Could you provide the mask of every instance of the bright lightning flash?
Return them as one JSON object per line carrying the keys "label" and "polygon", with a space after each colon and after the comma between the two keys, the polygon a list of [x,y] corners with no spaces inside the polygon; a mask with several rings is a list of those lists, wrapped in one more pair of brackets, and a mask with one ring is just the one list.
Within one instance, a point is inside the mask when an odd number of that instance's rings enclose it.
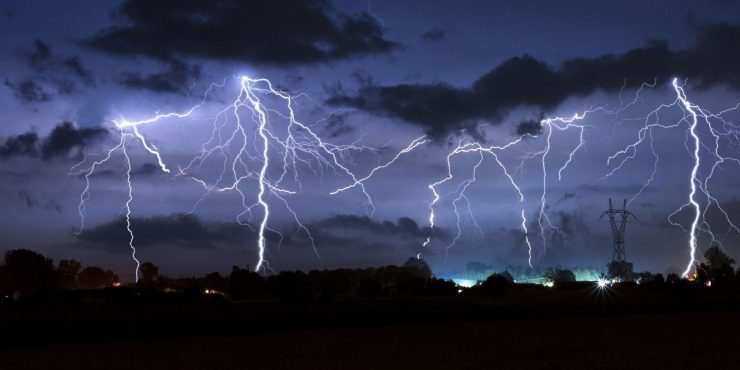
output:
{"label": "bright lightning flash", "polygon": [[[192,213],[210,193],[232,191],[239,195],[243,209],[235,219],[240,224],[253,229],[252,223],[244,219],[253,219],[253,210],[259,210],[259,219],[256,223],[258,256],[255,271],[270,269],[267,259],[268,247],[267,233],[274,233],[282,240],[282,235],[270,227],[271,199],[276,199],[291,215],[299,230],[304,232],[319,257],[317,248],[307,226],[302,223],[296,213],[290,206],[286,196],[298,194],[302,187],[299,168],[304,168],[320,177],[329,171],[349,179],[351,184],[330,193],[335,194],[357,188],[364,196],[371,213],[376,209],[364,185],[372,176],[396,162],[400,157],[427,143],[426,137],[416,138],[389,161],[370,170],[366,176],[358,177],[351,169],[353,153],[364,152],[378,153],[379,149],[355,144],[343,145],[332,144],[320,138],[312,128],[298,120],[295,111],[296,97],[273,87],[268,79],[253,79],[243,75],[239,80],[239,92],[234,101],[215,115],[210,138],[204,142],[196,156],[183,167],[178,167],[174,176],[190,179],[203,188],[206,193],[193,205]],[[203,107],[212,88],[221,86],[212,84],[200,103],[181,113],[168,113],[137,121],[124,119],[113,121],[120,134],[120,141],[97,160],[89,154],[71,170],[85,178],[85,184],[78,207],[81,220],[80,232],[84,231],[87,212],[87,202],[90,198],[90,180],[96,170],[110,160],[117,151],[124,157],[128,198],[125,204],[125,217],[132,257],[136,263],[136,281],[139,276],[139,262],[137,258],[131,221],[131,204],[134,198],[131,176],[132,166],[128,148],[130,139],[138,141],[146,152],[153,156],[164,173],[171,173],[158,148],[146,139],[139,128],[156,124],[164,124],[169,120],[193,118],[196,111]],[[197,175],[199,169],[210,157],[222,160],[220,175],[215,179],[210,181]],[[251,201],[248,192],[256,186],[256,193]]]}
{"label": "bright lightning flash", "polygon": [[[629,162],[637,157],[639,146],[648,143],[653,160],[653,169],[649,177],[637,192],[630,199],[628,204],[638,198],[653,181],[658,171],[660,158],[655,148],[653,132],[659,129],[679,129],[685,126],[686,140],[684,145],[693,162],[687,180],[689,187],[688,202],[680,207],[668,217],[670,223],[685,230],[683,226],[673,220],[674,216],[686,208],[693,208],[693,215],[689,228],[689,261],[683,273],[684,277],[688,276],[696,262],[696,253],[700,233],[706,233],[711,239],[711,243],[718,242],[707,220],[707,214],[712,206],[723,215],[730,232],[740,233],[740,229],[732,221],[717,199],[710,191],[711,181],[717,170],[725,164],[740,165],[740,158],[723,154],[723,148],[740,146],[740,127],[723,116],[740,108],[740,104],[717,113],[713,113],[689,101],[682,86],[677,79],[673,79],[671,85],[677,97],[671,104],[661,104],[642,118],[643,126],[638,130],[638,139],[607,158],[607,167],[613,167],[598,181],[604,181],[619,171]],[[540,121],[540,129],[545,138],[543,148],[538,151],[526,153],[517,168],[521,170],[525,161],[540,157],[542,185],[538,208],[537,222],[543,247],[546,241],[545,230],[551,229],[565,237],[564,233],[553,224],[547,214],[547,196],[549,165],[548,157],[552,148],[555,131],[577,130],[579,142],[568,152],[567,159],[557,169],[557,180],[562,180],[564,172],[574,161],[580,149],[586,146],[585,133],[589,126],[583,123],[587,116],[599,112],[615,117],[637,103],[644,89],[656,87],[656,82],[649,84],[642,84],[631,101],[623,102],[615,109],[600,107],[591,108],[572,116],[547,118]],[[442,197],[438,188],[453,179],[453,157],[469,153],[476,153],[482,157],[473,167],[472,176],[462,182],[452,194],[458,194],[453,202],[453,210],[457,219],[458,233],[446,250],[452,247],[460,237],[460,215],[455,202],[465,198],[465,192],[476,179],[476,173],[484,155],[490,155],[516,193],[521,207],[521,226],[528,251],[528,262],[531,268],[533,252],[527,227],[528,222],[525,209],[525,196],[510,168],[505,165],[500,156],[505,151],[518,145],[527,137],[537,137],[526,133],[502,145],[485,146],[479,143],[461,141],[447,156],[447,176],[428,185],[433,195],[429,208],[429,224],[434,230],[436,217],[435,209]],[[680,109],[684,116],[676,122],[662,123],[663,110]],[[421,246],[427,248],[432,238],[427,238]],[[472,216],[468,202],[468,214]],[[617,127],[626,120],[618,121]],[[600,280],[597,285],[606,284]]]}

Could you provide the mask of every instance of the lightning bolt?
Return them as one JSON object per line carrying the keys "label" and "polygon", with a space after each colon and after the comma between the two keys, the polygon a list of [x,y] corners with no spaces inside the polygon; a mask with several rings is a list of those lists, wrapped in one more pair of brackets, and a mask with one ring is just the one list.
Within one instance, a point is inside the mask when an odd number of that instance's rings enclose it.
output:
{"label": "lightning bolt", "polygon": [[[720,136],[725,134],[719,133],[711,124],[710,117],[719,118],[725,127],[731,126],[730,134],[737,134],[736,127],[722,119],[720,115],[715,115],[689,101],[682,86],[678,84],[678,79],[673,78],[672,85],[682,106],[691,117],[688,133],[694,141],[693,158],[694,162],[689,179],[690,190],[689,195],[689,203],[694,209],[694,216],[691,223],[689,237],[690,259],[683,273],[684,277],[688,276],[696,262],[696,254],[698,239],[698,232],[703,231],[710,235],[713,243],[717,240],[705,218],[706,212],[713,202],[724,217],[730,228],[736,232],[740,232],[737,226],[730,220],[729,216],[709,190],[709,182],[714,175],[716,169],[723,163],[727,161],[740,165],[740,160],[733,157],[726,157],[720,154]],[[700,178],[699,171],[702,163],[701,150],[705,145],[697,131],[700,115],[707,128],[714,140],[713,161],[710,172],[705,178],[703,183]],[[707,200],[707,204],[703,211],[696,197],[698,191],[702,192]],[[700,220],[703,220],[702,224],[707,227],[700,226]],[[734,109],[738,108],[737,104]]]}
{"label": "lightning bolt", "polygon": [[[392,165],[402,156],[429,142],[425,137],[416,138],[389,161],[373,168],[364,177],[357,176],[350,168],[353,153],[362,152],[378,153],[380,149],[356,144],[339,145],[326,142],[308,125],[298,120],[295,110],[295,96],[275,88],[268,79],[240,76],[239,81],[239,92],[233,102],[213,116],[211,135],[201,146],[199,152],[184,166],[178,166],[173,178],[185,178],[199,185],[206,191],[195,203],[190,212],[195,212],[199,204],[214,192],[236,192],[241,200],[242,210],[236,217],[236,223],[254,229],[251,221],[259,212],[259,218],[256,223],[257,243],[257,260],[255,271],[272,270],[267,262],[268,246],[268,234],[273,233],[283,240],[283,235],[270,227],[271,198],[276,199],[291,215],[299,231],[305,233],[316,255],[320,258],[315,241],[308,228],[291,207],[286,196],[298,194],[302,186],[299,167],[322,177],[329,172],[349,178],[350,184],[329,193],[333,195],[358,187],[372,215],[375,209],[372,199],[365,186],[366,182],[378,172]],[[125,217],[132,257],[136,264],[136,281],[139,277],[139,262],[136,256],[131,218],[134,195],[131,178],[132,166],[127,139],[135,139],[149,155],[153,156],[162,172],[172,174],[159,149],[142,134],[140,128],[157,124],[166,124],[170,121],[192,118],[200,110],[204,110],[208,95],[217,87],[223,87],[225,83],[210,85],[201,102],[182,112],[163,113],[138,121],[122,118],[113,122],[120,135],[119,142],[105,152],[101,159],[95,160],[95,155],[88,155],[79,163],[72,167],[72,172],[84,177],[85,183],[78,206],[81,222],[78,234],[84,231],[92,176],[99,167],[110,161],[114,153],[120,152],[124,158],[125,179],[128,191],[125,207]],[[198,174],[203,164],[213,158],[221,160],[220,172],[214,181]],[[250,182],[257,186],[253,201],[249,200]]]}
{"label": "lightning bolt", "polygon": [[[437,188],[453,179],[453,157],[468,153],[477,153],[481,154],[481,160],[474,165],[472,177],[466,181],[453,192],[458,195],[453,202],[453,211],[457,220],[458,233],[446,250],[454,246],[461,234],[460,217],[456,204],[461,199],[466,199],[464,193],[471,184],[476,181],[476,172],[481,163],[483,154],[486,153],[490,155],[518,197],[520,205],[521,228],[523,232],[528,254],[528,265],[532,268],[533,250],[527,226],[528,222],[525,209],[526,203],[525,195],[511,171],[500,158],[501,153],[515,147],[527,138],[535,138],[539,135],[524,134],[502,145],[493,145],[485,146],[479,143],[461,141],[447,156],[446,160],[447,168],[447,177],[428,185],[433,195],[432,201],[429,205],[429,225],[434,231],[436,214],[433,208],[442,200]],[[547,175],[548,171],[547,160],[551,147],[553,130],[564,131],[574,128],[579,131],[579,142],[569,153],[568,160],[558,169],[558,180],[562,180],[562,174],[574,160],[576,154],[586,143],[584,138],[585,126],[578,123],[590,113],[607,110],[602,107],[597,107],[569,117],[559,117],[547,118],[540,121],[540,129],[546,133],[545,147],[541,150],[533,153],[526,153],[519,168],[523,167],[523,162],[537,157],[541,157],[542,183],[543,190],[540,199],[540,205],[537,220],[543,245],[546,243],[545,230],[549,227],[565,238],[565,234],[552,223],[546,212],[546,204],[548,179]],[[427,246],[432,242],[429,236],[422,245],[423,248]],[[469,210],[468,214],[473,215]],[[473,220],[477,226],[477,221]]]}
{"label": "lightning bolt", "polygon": [[[544,251],[546,244],[545,230],[550,229],[565,238],[565,234],[552,223],[547,213],[547,195],[550,167],[549,160],[555,133],[576,130],[578,135],[578,143],[568,151],[567,158],[557,169],[557,180],[561,181],[566,171],[575,161],[577,155],[587,144],[585,137],[588,125],[584,123],[587,117],[597,112],[614,117],[614,127],[619,127],[626,121],[643,121],[636,140],[607,158],[606,165],[612,168],[598,181],[604,181],[623,169],[626,164],[637,157],[639,148],[648,143],[653,165],[650,175],[637,192],[630,198],[629,203],[640,197],[655,179],[660,163],[660,157],[654,144],[654,131],[660,129],[670,130],[686,125],[686,149],[692,159],[692,168],[688,178],[689,187],[688,202],[669,215],[669,222],[686,230],[683,226],[671,219],[685,208],[693,208],[693,216],[689,228],[689,261],[683,275],[687,276],[695,264],[699,233],[707,233],[711,238],[711,242],[718,242],[705,216],[712,205],[722,214],[731,231],[740,233],[740,229],[731,220],[728,213],[723,209],[719,201],[710,191],[710,182],[717,170],[725,163],[740,165],[740,159],[721,154],[721,139],[725,139],[738,148],[740,140],[740,128],[722,117],[726,114],[740,109],[740,104],[715,114],[689,101],[678,79],[673,79],[671,85],[677,98],[670,103],[660,105],[641,118],[615,119],[623,112],[637,104],[644,90],[656,87],[657,80],[652,83],[643,83],[636,91],[632,100],[624,101],[620,93],[620,104],[614,109],[604,106],[593,107],[570,116],[546,118],[540,121],[540,135],[524,134],[503,145],[495,146],[485,146],[479,143],[461,142],[446,156],[447,176],[428,185],[433,197],[429,205],[429,224],[434,230],[436,217],[435,208],[442,198],[438,188],[453,179],[453,157],[467,153],[487,153],[492,156],[512,187],[517,192],[521,206],[521,226],[528,251],[528,264],[532,267],[532,244],[529,238],[528,222],[525,210],[525,196],[517,182],[499,156],[504,151],[515,146],[527,137],[536,138],[544,135],[543,149],[524,153],[515,173],[523,168],[526,161],[538,158],[541,175],[541,191],[536,221]],[[465,198],[464,192],[475,180],[475,175],[480,162],[473,166],[473,176],[465,181],[454,191],[453,211],[457,220],[458,233],[447,249],[453,246],[460,237],[460,216],[455,202]],[[684,116],[676,122],[663,123],[662,112],[677,107],[683,110]],[[701,173],[703,152],[710,152],[712,157],[703,161],[710,161],[711,168],[705,176]],[[707,143],[700,132],[701,125],[711,136],[711,143]],[[431,236],[423,242],[422,247],[428,246],[431,242]],[[699,195],[703,196],[705,203],[703,207]]]}
{"label": "lightning bolt", "polygon": [[[201,102],[184,111],[160,114],[138,121],[123,118],[113,121],[120,137],[117,143],[101,154],[87,154],[81,162],[72,167],[72,172],[84,178],[84,188],[79,198],[80,233],[85,230],[92,175],[118,153],[123,156],[127,191],[124,214],[137,280],[139,267],[131,218],[134,195],[130,146],[137,142],[155,160],[162,172],[180,178],[191,180],[205,191],[193,205],[191,213],[213,192],[236,192],[241,200],[242,211],[236,216],[236,222],[257,232],[257,271],[271,270],[268,262],[268,234],[275,234],[282,242],[283,234],[270,227],[271,206],[275,199],[292,216],[297,232],[303,232],[310,241],[316,255],[320,256],[310,231],[290,205],[287,197],[299,194],[303,188],[300,173],[303,169],[321,177],[329,173],[348,179],[348,183],[328,193],[333,196],[355,189],[361,193],[370,214],[374,214],[375,206],[366,186],[369,180],[410,153],[430,142],[425,136],[415,138],[390,159],[372,168],[363,176],[354,173],[353,154],[362,152],[377,153],[379,149],[354,143],[338,145],[325,141],[308,125],[297,119],[295,96],[275,88],[268,79],[241,76],[239,80],[239,92],[233,102],[210,117],[212,124],[211,134],[194,157],[185,166],[168,166],[158,147],[144,136],[140,129],[150,125],[164,125],[173,120],[190,119],[206,107],[207,97],[215,87],[225,86],[211,84]],[[685,147],[693,162],[688,179],[689,188],[688,201],[668,216],[669,223],[686,229],[672,218],[685,209],[691,208],[693,217],[688,227],[690,259],[683,275],[687,276],[695,264],[700,234],[707,233],[713,242],[717,241],[706,215],[713,206],[723,215],[731,231],[740,232],[709,188],[715,172],[727,163],[740,165],[740,159],[722,153],[723,139],[737,147],[740,140],[740,128],[723,116],[740,108],[740,104],[718,113],[713,113],[691,102],[675,78],[671,84],[677,98],[672,102],[660,105],[643,117],[636,140],[608,157],[606,163],[608,171],[599,181],[607,181],[637,156],[640,146],[649,145],[653,166],[650,176],[630,199],[631,204],[654,181],[661,160],[654,145],[654,131],[686,127]],[[491,158],[518,198],[520,220],[530,268],[533,263],[533,249],[526,209],[528,202],[517,178],[526,161],[538,158],[542,186],[537,209],[536,224],[544,251],[546,244],[545,230],[552,230],[565,239],[566,235],[552,223],[546,209],[552,161],[550,156],[557,133],[576,131],[578,142],[567,151],[567,158],[557,167],[557,181],[561,181],[581,150],[586,147],[587,117],[596,112],[616,116],[637,103],[642,91],[657,84],[641,84],[632,100],[625,103],[621,96],[618,108],[593,107],[569,116],[541,119],[539,134],[523,134],[503,144],[490,145],[462,139],[446,156],[446,176],[426,186],[432,194],[428,221],[433,234],[436,227],[436,209],[443,198],[440,188],[455,180],[454,166],[458,156],[478,154],[471,174],[450,192],[458,233],[445,248],[446,253],[455,246],[463,232],[459,203],[464,202],[468,218],[482,236],[482,230],[473,214],[466,191],[477,182],[478,171],[486,158]],[[517,167],[502,160],[503,153],[520,146],[525,139],[545,137],[541,149],[524,154]],[[209,160],[221,161],[220,170],[214,179],[200,174],[202,166]],[[673,108],[681,109],[683,117],[675,122],[663,123],[662,112]],[[421,245],[426,248],[431,244],[433,235],[429,235]]]}
{"label": "lightning bolt", "polygon": [[[621,170],[626,163],[636,158],[638,148],[648,142],[653,159],[653,169],[649,177],[639,190],[628,202],[631,202],[638,198],[654,179],[657,172],[660,158],[655,149],[653,141],[653,131],[657,129],[676,129],[685,126],[685,147],[692,161],[691,169],[687,179],[689,191],[687,196],[688,201],[668,216],[669,223],[680,228],[688,233],[689,260],[682,274],[686,278],[696,265],[696,254],[701,233],[706,233],[711,239],[710,243],[719,242],[706,218],[712,204],[723,216],[729,230],[740,234],[740,229],[734,224],[715,196],[710,192],[710,183],[717,169],[727,162],[740,165],[738,158],[721,154],[721,139],[725,138],[730,146],[737,146],[739,127],[723,118],[724,114],[735,111],[740,108],[740,104],[715,114],[695,104],[688,99],[684,89],[678,78],[673,78],[670,84],[677,98],[672,103],[660,105],[647,115],[635,141],[610,156],[607,161],[608,166],[613,160],[619,160],[618,164],[604,176],[606,178]],[[672,219],[686,208],[690,208],[694,211],[688,229]],[[675,122],[664,123],[661,118],[664,111],[679,108],[684,115]],[[706,175],[702,174],[702,167],[708,162],[711,168]],[[709,144],[705,137],[707,132],[711,137]],[[709,158],[703,155],[706,151],[710,154]],[[721,124],[713,124],[713,120]]]}
{"label": "lightning bolt", "polygon": [[[453,247],[459,238],[462,231],[460,227],[460,215],[455,204],[460,199],[464,198],[464,193],[470,185],[476,181],[476,175],[478,167],[482,164],[484,154],[489,154],[493,159],[518,195],[520,202],[523,208],[525,199],[524,194],[507,167],[504,164],[499,157],[499,152],[507,149],[518,144],[526,137],[522,136],[517,139],[504,145],[496,146],[497,145],[483,146],[481,143],[459,142],[457,147],[452,150],[446,157],[447,169],[447,177],[428,185],[434,196],[432,201],[429,206],[429,220],[430,226],[433,230],[435,226],[435,216],[434,208],[441,198],[437,188],[453,179],[453,158],[459,155],[469,153],[479,153],[480,159],[473,168],[473,173],[471,177],[463,182],[455,191],[458,195],[453,204],[458,227],[458,234],[446,248],[446,251]],[[529,248],[529,260],[531,265],[531,245],[526,226],[527,220],[524,211],[522,207],[522,221],[526,244]],[[432,240],[430,235],[422,245],[422,247],[427,247]]]}

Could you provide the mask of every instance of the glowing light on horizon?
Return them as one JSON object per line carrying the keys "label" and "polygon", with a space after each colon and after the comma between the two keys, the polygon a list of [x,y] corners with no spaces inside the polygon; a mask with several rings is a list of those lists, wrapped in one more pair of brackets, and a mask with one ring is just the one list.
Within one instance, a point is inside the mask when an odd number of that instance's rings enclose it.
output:
{"label": "glowing light on horizon", "polygon": [[605,278],[602,277],[597,280],[597,287],[601,289],[605,289],[609,284],[609,280]]}

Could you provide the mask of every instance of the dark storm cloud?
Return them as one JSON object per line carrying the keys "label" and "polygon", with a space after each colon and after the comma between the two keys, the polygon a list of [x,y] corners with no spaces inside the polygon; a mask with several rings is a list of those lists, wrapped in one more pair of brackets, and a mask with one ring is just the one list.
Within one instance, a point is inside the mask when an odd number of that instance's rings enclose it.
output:
{"label": "dark storm cloud", "polygon": [[[584,236],[589,234],[591,229],[589,225],[594,223],[595,220],[586,221],[583,212],[579,210],[565,211],[561,210],[556,212],[549,213],[548,217],[556,229],[548,227],[546,223],[543,225],[545,229],[545,235],[552,241],[562,242],[568,239],[578,236],[579,237]],[[529,228],[531,235],[536,235],[540,233],[539,216],[536,214],[531,217]],[[512,229],[511,232],[522,232],[518,229]]]}
{"label": "dark storm cloud", "polygon": [[47,43],[37,39],[31,48],[25,53],[25,57],[30,66],[37,72],[51,72],[58,73],[76,78],[88,84],[92,83],[93,79],[92,72],[85,68],[82,64],[78,56],[64,57],[60,57],[53,54],[52,49]]}
{"label": "dark storm cloud", "polygon": [[45,201],[40,200],[29,192],[25,190],[20,190],[17,194],[20,199],[23,203],[28,209],[32,209],[36,208],[40,206],[42,209],[54,211],[58,213],[62,213],[62,207],[55,200],[51,199],[43,200]]}
{"label": "dark storm cloud", "polygon": [[469,120],[474,117],[471,113],[480,110],[470,92],[441,83],[423,85],[417,84],[406,84],[383,87],[375,85],[366,85],[360,89],[357,95],[352,96],[344,94],[341,90],[336,89],[332,90],[333,95],[327,100],[328,104],[336,106],[349,106],[375,114],[400,118],[405,121],[422,126],[430,137],[437,139],[442,139],[452,132],[464,130],[475,130],[476,125]]}
{"label": "dark storm cloud", "polygon": [[157,73],[146,75],[139,73],[135,73],[125,72],[121,74],[119,80],[122,85],[128,88],[148,90],[159,93],[169,93],[182,92],[187,87],[188,83],[200,77],[201,71],[200,66],[189,66],[183,62],[178,60],[172,60],[169,64],[167,70]]}
{"label": "dark storm cloud", "polygon": [[567,212],[563,211],[560,211],[555,214],[557,226],[564,234],[572,236],[577,234],[582,235],[588,234],[590,231],[589,222],[586,222],[582,213],[578,211]]}
{"label": "dark storm cloud", "polygon": [[55,95],[68,95],[82,90],[82,86],[91,86],[94,82],[94,78],[91,72],[83,66],[78,56],[66,57],[61,57],[54,55],[51,47],[46,42],[36,39],[31,48],[23,53],[23,59],[35,73],[32,77],[21,78],[14,80],[6,79],[4,84],[13,91],[16,98],[25,103],[51,101]]}
{"label": "dark storm cloud", "polygon": [[106,29],[87,41],[90,46],[113,54],[144,55],[160,59],[170,59],[176,56],[188,56],[212,59],[246,61],[263,64],[293,65],[328,61],[366,54],[386,53],[398,47],[396,43],[385,39],[381,25],[377,20],[366,13],[350,15],[335,11],[328,2],[323,0],[249,1],[218,0],[212,1],[128,0],[117,10],[116,18],[121,20],[120,24]]}
{"label": "dark storm cloud", "polygon": [[516,133],[518,136],[529,135],[535,136],[539,135],[542,131],[542,125],[540,124],[540,120],[526,120],[519,122],[516,126]]}
{"label": "dark storm cloud", "polygon": [[[203,223],[197,216],[186,214],[178,214],[169,216],[160,216],[141,218],[131,217],[131,227],[135,232],[136,245],[140,247],[169,246],[192,248],[214,248],[220,243],[241,243],[248,240],[254,233],[247,227],[234,224],[214,222],[210,223]],[[83,231],[78,237],[78,241],[91,245],[98,245],[108,249],[119,249],[123,246],[127,246],[130,238],[126,226],[126,221],[123,217],[114,220]]]}
{"label": "dark storm cloud", "polygon": [[448,30],[440,27],[435,27],[425,32],[421,35],[421,38],[426,41],[439,41],[445,38],[447,34]]}
{"label": "dark storm cloud", "polygon": [[562,197],[555,202],[552,206],[553,207],[554,207],[565,201],[575,198],[576,194],[574,193],[569,192],[565,192]]}
{"label": "dark storm cloud", "polygon": [[314,227],[325,230],[332,229],[337,229],[363,231],[371,232],[377,234],[417,237],[421,238],[429,235],[431,231],[427,228],[419,228],[418,224],[413,220],[406,217],[402,217],[395,223],[388,221],[376,221],[366,216],[346,215],[336,215],[312,224]]}
{"label": "dark storm cloud", "polygon": [[642,190],[644,194],[645,193],[656,191],[650,187],[643,189],[643,185],[639,184],[619,185],[591,184],[583,184],[578,186],[578,191],[583,192],[601,193],[614,194],[624,195],[629,194],[636,194]]}
{"label": "dark storm cloud", "polygon": [[336,138],[340,136],[349,134],[354,132],[354,127],[350,126],[347,121],[347,117],[352,113],[348,112],[339,112],[337,113],[332,113],[327,119],[325,129],[329,132],[327,138],[332,139]]}
{"label": "dark storm cloud", "polygon": [[[416,222],[406,217],[400,217],[396,223],[389,221],[377,221],[365,216],[349,215],[336,215],[306,225],[311,232],[319,250],[335,250],[344,251],[351,250],[365,252],[393,251],[404,253],[416,253],[421,243],[429,236],[436,240],[448,240],[448,232],[443,229],[435,229],[433,233],[429,227],[420,228]],[[308,244],[306,240],[300,241],[290,239],[290,235],[286,241],[287,244],[293,243]]]}
{"label": "dark storm cloud", "polygon": [[82,64],[78,56],[73,56],[75,57],[70,57],[63,60],[59,63],[60,68],[68,73],[73,75],[77,77],[86,83],[91,84],[93,80],[93,76],[91,71],[87,70]]}
{"label": "dark storm cloud", "polygon": [[48,62],[51,58],[51,50],[50,46],[39,39],[35,40],[32,48],[28,51],[26,55],[30,64],[33,68],[37,70],[42,69],[44,64]]}
{"label": "dark storm cloud", "polygon": [[18,194],[19,198],[25,203],[26,207],[30,209],[33,208],[39,204],[38,200],[33,197],[26,191],[19,191]]}
{"label": "dark storm cloud", "polygon": [[[609,91],[619,90],[626,83],[627,88],[637,87],[644,82],[665,82],[675,76],[689,78],[695,86],[702,88],[719,85],[740,89],[740,46],[740,25],[717,24],[701,28],[694,46],[686,50],[672,51],[664,41],[651,41],[644,47],[634,49],[620,55],[605,55],[595,58],[579,58],[566,60],[558,69],[528,55],[511,58],[481,77],[469,87],[461,88],[441,83],[423,84],[403,84],[392,86],[380,86],[376,84],[363,84],[355,95],[345,94],[340,88],[333,91],[327,103],[337,106],[349,106],[375,114],[399,118],[407,122],[421,126],[432,137],[441,139],[452,133],[471,128],[475,120],[486,119],[494,123],[512,109],[523,106],[533,106],[544,110],[551,109],[570,97],[585,96],[598,90]],[[530,123],[522,128],[525,132],[532,132]]]}
{"label": "dark storm cloud", "polygon": [[6,79],[3,84],[13,91],[14,96],[23,103],[38,102],[43,102],[50,101],[53,97],[51,93],[46,89],[33,80],[29,79],[25,79],[18,81],[11,81]]}
{"label": "dark storm cloud", "polygon": [[133,170],[131,173],[132,176],[139,176],[143,177],[150,176],[156,173],[160,169],[157,165],[150,163],[146,163],[144,164],[143,164],[139,167]]}
{"label": "dark storm cloud", "polygon": [[107,129],[99,128],[76,128],[71,122],[62,122],[55,127],[47,137],[42,140],[37,133],[30,131],[16,136],[8,137],[0,147],[0,159],[4,160],[12,157],[19,156],[36,157],[40,155],[41,159],[45,160],[49,160],[56,157],[79,156],[84,148],[100,140],[105,139],[108,135]]}
{"label": "dark storm cloud", "polygon": [[41,149],[41,155],[42,159],[47,160],[56,157],[68,156],[74,151],[79,154],[84,148],[92,143],[107,137],[108,133],[106,129],[100,128],[76,128],[71,122],[63,122],[54,128],[48,137],[44,139]]}
{"label": "dark storm cloud", "polygon": [[[434,238],[444,240],[447,236],[447,232],[441,229],[432,233],[428,227],[420,228],[415,221],[405,217],[400,218],[396,223],[388,221],[376,221],[367,217],[350,215],[337,215],[328,218],[305,224],[310,231],[317,247],[321,250],[345,250],[350,249],[359,251],[398,250],[406,251],[417,248],[423,239],[430,235]],[[135,234],[136,245],[143,247],[166,246],[190,248],[215,248],[221,245],[233,245],[254,242],[257,236],[255,229],[232,222],[206,222],[191,214],[177,214],[168,216],[158,216],[142,218],[135,217],[131,218],[131,227]],[[129,236],[124,218],[117,219],[86,230],[78,236],[77,247],[102,247],[106,249],[123,251],[120,246],[128,246]],[[306,235],[294,232],[294,228],[286,226],[282,237],[274,233],[267,233],[268,245],[280,244],[285,247],[311,248],[311,242]]]}
{"label": "dark storm cloud", "polygon": [[38,135],[34,132],[27,132],[20,135],[8,137],[0,147],[0,159],[5,159],[17,156],[28,156],[32,157],[38,155],[39,151],[38,147],[39,139]]}
{"label": "dark storm cloud", "polygon": [[[86,178],[92,179],[97,178],[101,179],[118,178],[124,177],[126,173],[126,168],[118,168],[116,169],[104,169],[96,170],[94,173],[90,174],[84,172],[78,174],[78,178],[82,180]],[[151,163],[145,163],[131,170],[131,176],[135,178],[148,178],[158,173],[160,170],[159,166]]]}

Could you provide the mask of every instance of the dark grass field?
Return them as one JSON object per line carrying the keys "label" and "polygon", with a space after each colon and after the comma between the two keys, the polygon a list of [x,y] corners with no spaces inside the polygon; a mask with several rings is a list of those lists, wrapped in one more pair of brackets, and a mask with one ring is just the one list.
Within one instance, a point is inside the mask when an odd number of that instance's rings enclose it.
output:
{"label": "dark grass field", "polygon": [[614,289],[609,293],[580,289],[522,292],[528,299],[513,293],[504,298],[476,297],[354,299],[331,302],[292,303],[272,301],[236,302],[37,303],[0,306],[0,369],[642,369],[740,369],[740,306],[736,300],[716,295],[686,299],[681,295],[650,292],[640,293]]}
{"label": "dark grass field", "polygon": [[661,315],[621,315],[601,317],[529,319],[480,322],[453,322],[355,328],[288,330],[241,335],[195,336],[17,347],[0,350],[4,369],[493,369],[740,369],[739,348],[740,319],[736,312],[699,312]]}

